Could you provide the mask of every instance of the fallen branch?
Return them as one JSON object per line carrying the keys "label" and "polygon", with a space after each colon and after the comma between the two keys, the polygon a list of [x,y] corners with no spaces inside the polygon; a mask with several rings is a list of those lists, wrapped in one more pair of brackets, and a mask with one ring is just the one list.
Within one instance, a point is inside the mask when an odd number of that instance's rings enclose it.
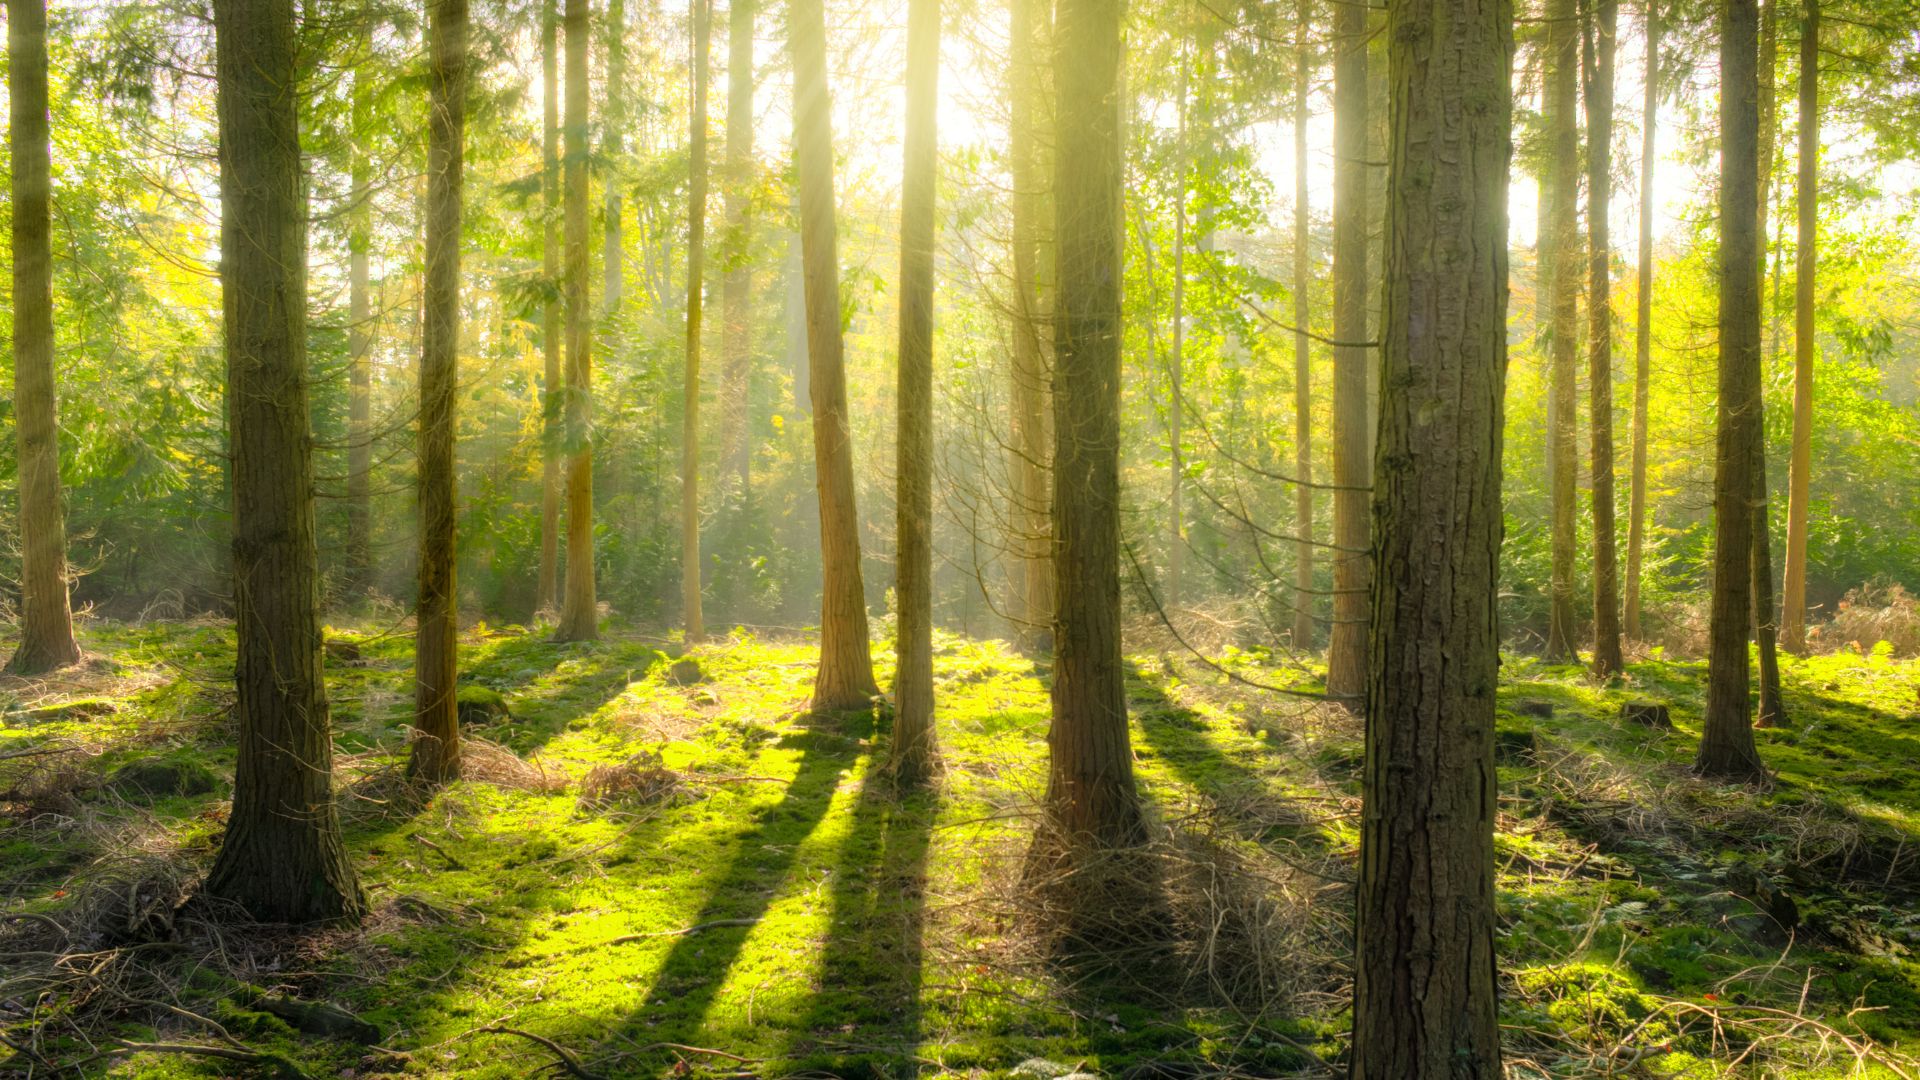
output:
{"label": "fallen branch", "polygon": [[573,1053],[551,1039],[520,1029],[496,1025],[476,1030],[475,1034],[488,1033],[513,1035],[534,1042],[557,1056],[559,1066],[579,1080],[609,1080],[584,1068]]}
{"label": "fallen branch", "polygon": [[424,836],[416,833],[411,836],[413,840],[430,850],[440,855],[448,864],[451,869],[458,871],[465,871],[467,867],[438,844]]}
{"label": "fallen branch", "polygon": [[624,935],[607,941],[604,945],[614,945],[655,938],[685,936],[716,928],[746,926],[756,925],[760,920],[756,918],[728,918],[714,920],[675,930]]}
{"label": "fallen branch", "polygon": [[294,1062],[278,1054],[197,1044],[184,1043],[122,1042],[67,1066],[70,1070],[84,1073],[84,1067],[90,1063],[112,1057],[141,1053],[169,1054],[217,1058],[256,1066],[273,1068],[278,1076],[292,1080],[310,1080],[309,1075]]}

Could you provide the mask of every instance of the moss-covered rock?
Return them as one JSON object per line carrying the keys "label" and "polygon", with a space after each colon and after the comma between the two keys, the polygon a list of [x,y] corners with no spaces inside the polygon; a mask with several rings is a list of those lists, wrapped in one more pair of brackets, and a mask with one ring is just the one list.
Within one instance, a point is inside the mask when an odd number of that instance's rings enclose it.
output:
{"label": "moss-covered rock", "polygon": [[106,786],[110,791],[128,798],[145,797],[192,796],[210,794],[219,788],[220,777],[204,764],[188,759],[154,757],[141,759],[121,766],[108,776]]}

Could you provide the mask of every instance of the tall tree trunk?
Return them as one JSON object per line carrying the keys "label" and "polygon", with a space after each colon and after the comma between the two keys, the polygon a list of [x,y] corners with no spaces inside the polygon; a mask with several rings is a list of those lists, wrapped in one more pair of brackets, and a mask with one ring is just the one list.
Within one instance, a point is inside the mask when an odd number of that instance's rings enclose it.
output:
{"label": "tall tree trunk", "polygon": [[1185,530],[1183,515],[1184,460],[1182,451],[1184,416],[1185,262],[1187,242],[1187,192],[1188,176],[1187,116],[1189,107],[1188,73],[1193,61],[1191,54],[1182,57],[1178,94],[1173,206],[1175,226],[1172,256],[1172,316],[1168,406],[1169,472],[1168,567],[1165,602],[1170,613],[1182,603]]}
{"label": "tall tree trunk", "polygon": [[1653,266],[1653,229],[1657,112],[1660,95],[1659,71],[1661,26],[1657,0],[1646,0],[1645,22],[1646,68],[1643,120],[1638,249],[1635,358],[1628,546],[1625,591],[1625,632],[1628,639],[1643,640],[1641,586],[1645,534]]}
{"label": "tall tree trunk", "polygon": [[14,393],[22,548],[20,642],[6,669],[20,675],[39,674],[77,662],[82,656],[73,633],[68,589],[54,372],[50,224],[50,165],[45,0],[8,0],[8,44],[13,216],[13,324]]}
{"label": "tall tree trunk", "polygon": [[1783,620],[1787,649],[1800,654],[1806,653],[1806,591],[1813,399],[1819,136],[1818,81],[1819,0],[1804,0],[1798,76],[1798,154],[1795,198],[1797,207],[1794,386]]}
{"label": "tall tree trunk", "polygon": [[588,288],[589,259],[588,228],[589,0],[564,0],[565,72],[563,196],[564,210],[564,295],[566,335],[566,376],[564,416],[567,482],[567,565],[561,614],[555,637],[559,641],[593,640],[598,637],[593,534],[593,445],[591,372],[592,318]]}
{"label": "tall tree trunk", "polygon": [[1704,775],[1756,780],[1764,776],[1752,733],[1747,644],[1751,615],[1753,425],[1759,422],[1761,348],[1757,237],[1757,185],[1758,99],[1757,62],[1758,11],[1755,0],[1726,0],[1720,42],[1721,82],[1721,130],[1719,310],[1719,362],[1715,489],[1716,546],[1710,625],[1708,694],[1696,769]]}
{"label": "tall tree trunk", "polygon": [[[1753,519],[1752,532],[1753,551],[1751,568],[1752,622],[1758,660],[1759,704],[1755,722],[1757,727],[1775,727],[1787,724],[1780,679],[1777,644],[1778,624],[1775,605],[1764,417],[1764,392],[1755,396],[1757,414],[1749,428],[1753,461],[1751,472]],[[1756,305],[1765,294],[1766,254],[1770,237],[1768,211],[1777,136],[1777,0],[1767,0],[1762,10],[1757,80],[1759,87],[1759,130],[1756,185]]]}
{"label": "tall tree trunk", "polygon": [[878,691],[873,675],[861,563],[841,330],[830,102],[827,79],[824,19],[821,0],[791,0],[788,22],[789,44],[794,82],[794,145],[803,251],[808,348],[823,577],[820,659],[814,687],[813,707],[824,710],[862,708]]}
{"label": "tall tree trunk", "polygon": [[1580,38],[1576,0],[1549,0],[1546,15],[1548,21],[1544,111],[1549,148],[1547,209],[1552,255],[1551,323],[1548,336],[1550,415],[1549,423],[1551,552],[1548,637],[1544,654],[1551,663],[1570,663],[1577,659],[1574,602],[1575,587],[1577,470],[1576,455],[1579,243],[1578,239],[1579,137],[1576,114]]}
{"label": "tall tree trunk", "polygon": [[1376,647],[1369,661],[1364,804],[1357,899],[1353,1050],[1349,1074],[1357,1080],[1501,1077],[1494,938],[1495,690],[1498,679],[1497,581],[1502,533],[1501,471],[1508,286],[1506,199],[1511,143],[1512,0],[1401,0],[1393,9],[1390,53],[1394,124],[1390,146],[1379,468],[1373,498],[1381,567],[1371,591]]}
{"label": "tall tree trunk", "polygon": [[556,0],[543,0],[542,23],[543,108],[542,179],[543,215],[543,274],[549,295],[542,307],[543,378],[542,383],[542,506],[539,567],[535,606],[536,612],[561,606],[558,566],[561,472],[562,363],[560,281],[559,50]]}
{"label": "tall tree trunk", "polygon": [[[370,482],[373,453],[371,402],[371,367],[373,334],[369,263],[372,219],[371,160],[359,141],[370,137],[372,77],[360,66],[353,76],[351,93],[350,202],[348,221],[349,274],[349,377],[346,572],[348,587],[356,591],[367,588],[372,568]],[[371,20],[358,38],[358,63],[371,64]]]}
{"label": "tall tree trunk", "polygon": [[204,887],[206,894],[235,902],[258,920],[299,923],[360,917],[366,907],[341,837],[332,791],[332,744],[323,672],[306,354],[306,205],[301,175],[293,4],[288,0],[218,0],[214,6],[219,151],[223,306],[234,485],[233,559],[237,639],[238,752],[232,811],[222,845]]}
{"label": "tall tree trunk", "polygon": [[1055,565],[1055,653],[1047,805],[1054,824],[1073,846],[1133,844],[1145,836],[1133,775],[1120,637],[1119,450],[1122,261],[1120,243],[1122,165],[1121,114],[1122,15],[1119,0],[1058,0],[1053,72],[1056,90],[1055,167],[1055,227],[1058,293],[1054,317],[1054,434],[1052,528]]}
{"label": "tall tree trunk", "polygon": [[703,640],[702,563],[700,539],[699,434],[701,343],[704,286],[705,230],[708,178],[707,139],[711,0],[694,0],[693,106],[690,121],[690,178],[685,357],[683,403],[681,513],[681,559],[683,616],[686,640],[691,643]]}
{"label": "tall tree trunk", "polygon": [[1600,677],[1614,676],[1624,668],[1621,639],[1615,523],[1615,472],[1613,430],[1613,393],[1610,212],[1617,11],[1617,0],[1594,0],[1593,24],[1584,36],[1587,82],[1589,274],[1588,311],[1590,446],[1593,521],[1594,631],[1593,672]]}
{"label": "tall tree trunk", "polygon": [[937,79],[941,14],[939,0],[909,0],[908,24],[906,132],[902,180],[900,302],[898,348],[897,495],[896,499],[898,624],[896,642],[895,716],[890,764],[896,783],[907,787],[924,782],[931,774],[935,750],[931,630],[932,626],[933,338]]}
{"label": "tall tree trunk", "polygon": [[428,171],[429,187],[423,345],[419,372],[420,418],[419,496],[421,521],[417,622],[415,730],[407,774],[436,783],[458,778],[462,764],[457,707],[456,448],[460,313],[460,255],[467,72],[468,0],[434,0],[430,7],[431,48]]}
{"label": "tall tree trunk", "polygon": [[1051,428],[1049,391],[1050,375],[1041,280],[1047,261],[1040,257],[1048,186],[1041,148],[1047,105],[1043,89],[1045,60],[1039,55],[1047,30],[1049,5],[1040,0],[1011,0],[1009,161],[1012,184],[1012,230],[1013,304],[1011,398],[1014,549],[1018,562],[1017,632],[1024,651],[1038,655],[1052,651],[1053,592],[1050,511]]}
{"label": "tall tree trunk", "polygon": [[1307,171],[1308,149],[1307,133],[1312,62],[1309,39],[1312,10],[1310,0],[1299,0],[1296,27],[1296,59],[1293,125],[1294,147],[1293,268],[1294,366],[1295,522],[1295,589],[1291,644],[1297,650],[1310,649],[1314,641],[1314,532],[1312,473],[1312,396],[1309,333],[1310,317],[1310,200]]}
{"label": "tall tree trunk", "polygon": [[728,28],[728,102],[726,126],[724,209],[726,220],[723,296],[723,439],[722,468],[734,473],[738,496],[744,503],[750,490],[751,459],[750,400],[752,362],[752,284],[750,214],[753,179],[754,75],[754,0],[730,0]]}
{"label": "tall tree trunk", "polygon": [[1369,228],[1366,151],[1368,111],[1367,7],[1361,3],[1337,3],[1333,21],[1334,202],[1332,256],[1334,363],[1332,445],[1334,494],[1333,615],[1328,654],[1327,692],[1357,705],[1365,694],[1367,671],[1369,561],[1368,487],[1371,469],[1367,454],[1369,424],[1366,416],[1368,348],[1360,344],[1367,336],[1367,236]]}

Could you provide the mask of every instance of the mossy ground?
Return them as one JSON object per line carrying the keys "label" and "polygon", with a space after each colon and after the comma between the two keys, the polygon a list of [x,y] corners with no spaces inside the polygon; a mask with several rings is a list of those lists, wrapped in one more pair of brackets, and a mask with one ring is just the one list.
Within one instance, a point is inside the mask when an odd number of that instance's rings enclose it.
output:
{"label": "mossy ground", "polygon": [[[474,732],[536,768],[483,773],[414,803],[378,783],[405,748],[411,643],[371,628],[336,628],[329,672],[349,846],[373,912],[360,930],[212,929],[184,912],[174,943],[148,959],[84,934],[85,899],[130,853],[188,876],[205,865],[222,826],[232,767],[231,632],[214,623],[90,627],[88,666],[38,683],[8,683],[0,755],[70,744],[64,803],[0,802],[0,914],[42,913],[75,928],[70,948],[131,966],[118,998],[48,977],[47,958],[0,944],[0,1034],[51,1061],[77,1061],[107,1038],[228,1045],[203,1017],[246,1046],[297,1061],[310,1075],[524,1077],[551,1066],[555,1054],[501,1027],[552,1039],[598,1075],[1005,1075],[1031,1057],[1115,1076],[1314,1073],[1343,1054],[1347,893],[1357,839],[1359,726],[1328,708],[1231,683],[1215,670],[1166,652],[1134,657],[1129,684],[1140,785],[1159,829],[1210,860],[1186,864],[1260,887],[1237,891],[1168,878],[1248,933],[1188,942],[1148,977],[1060,962],[1025,933],[1016,882],[1045,773],[1046,673],[999,644],[942,637],[935,648],[944,772],[933,791],[897,796],[885,776],[886,713],[807,716],[812,647],[739,635],[695,650],[704,678],[682,686],[667,675],[677,644],[636,634],[565,646],[518,628],[472,630],[461,653],[467,684],[496,692],[511,712]],[[1649,658],[1608,686],[1569,669],[1508,657],[1501,692],[1500,947],[1514,1076],[1856,1075],[1839,1035],[1900,1053],[1920,1050],[1920,770],[1919,665],[1869,650],[1786,662],[1791,727],[1759,734],[1777,783],[1767,790],[1702,784],[1685,773],[1697,732],[1704,668]],[[249,1008],[254,986],[340,1005],[381,1028],[392,1054],[295,1032],[283,1019]],[[223,779],[213,794],[127,799],[97,786],[116,766],[155,756],[207,764]],[[674,783],[641,799],[582,800],[582,781],[652,753]],[[97,1061],[88,1072],[145,1076],[232,1075],[233,1061],[146,1054]],[[1218,663],[1264,682],[1314,680],[1258,654],[1232,653]],[[1621,723],[1620,704],[1655,699],[1672,707],[1672,732]],[[1275,948],[1258,963],[1205,952]],[[1866,1075],[1903,1075],[1867,1060]]]}

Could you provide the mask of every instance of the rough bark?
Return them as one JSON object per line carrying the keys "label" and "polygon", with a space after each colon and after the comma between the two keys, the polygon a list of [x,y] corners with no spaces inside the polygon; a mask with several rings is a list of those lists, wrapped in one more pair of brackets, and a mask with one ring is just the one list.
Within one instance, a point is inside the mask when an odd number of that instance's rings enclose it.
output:
{"label": "rough bark", "polygon": [[408,775],[437,783],[457,778],[462,767],[457,695],[457,494],[455,456],[460,318],[460,254],[468,55],[468,0],[435,0],[430,9],[428,196],[423,343],[419,373],[420,421],[418,482],[421,525],[417,600],[415,733],[410,748]]}
{"label": "rough bark", "polygon": [[895,716],[889,766],[898,785],[909,786],[924,782],[932,772],[935,751],[932,643],[933,336],[937,79],[941,14],[939,0],[910,0],[908,13],[907,106],[902,188],[900,296],[897,389],[897,603]]}
{"label": "rough bark", "polygon": [[1549,588],[1549,627],[1544,656],[1551,662],[1568,663],[1577,660],[1574,602],[1575,587],[1577,470],[1576,460],[1579,258],[1577,203],[1579,183],[1579,138],[1576,113],[1580,39],[1576,0],[1548,0],[1544,111],[1549,145],[1547,226],[1552,236],[1550,273],[1553,279],[1549,334],[1549,417],[1551,572]]}
{"label": "rough bark", "polygon": [[[349,398],[348,419],[347,532],[344,562],[348,587],[357,590],[367,587],[372,567],[370,482],[373,453],[373,436],[371,412],[371,368],[373,332],[369,263],[372,219],[371,156],[362,148],[361,141],[370,137],[372,77],[361,68],[355,72],[351,91],[350,204],[348,219],[349,278]],[[364,65],[371,57],[371,22],[359,38],[358,55]]]}
{"label": "rough bark", "polygon": [[542,384],[542,502],[539,563],[535,610],[558,609],[561,602],[558,565],[561,492],[562,342],[560,265],[559,54],[557,0],[544,0],[542,14],[542,57],[544,100],[542,156],[543,240],[543,276],[550,292],[542,308],[543,379]]}
{"label": "rough bark", "polygon": [[1783,605],[1783,625],[1786,648],[1801,655],[1806,652],[1806,592],[1813,400],[1819,137],[1818,90],[1818,49],[1820,9],[1818,0],[1804,0],[1798,72],[1798,153],[1795,197],[1797,210],[1795,316],[1794,387]]}
{"label": "rough bark", "polygon": [[592,320],[588,290],[589,259],[588,228],[589,0],[564,0],[565,73],[563,147],[564,287],[566,367],[564,414],[567,483],[566,570],[562,608],[555,638],[560,641],[590,640],[598,637],[593,532],[593,451],[591,370]]}
{"label": "rough bark", "polygon": [[238,754],[232,811],[219,854],[203,888],[209,895],[235,902],[257,919],[282,923],[358,918],[366,908],[342,842],[332,794],[332,745],[323,672],[306,354],[306,216],[297,122],[294,15],[291,0],[218,0],[214,6],[219,147],[223,305],[233,477]]}
{"label": "rough bark", "polygon": [[1588,362],[1593,548],[1594,643],[1592,669],[1596,676],[1608,677],[1623,671],[1615,523],[1615,464],[1614,460],[1610,210],[1617,12],[1617,0],[1595,0],[1584,41],[1588,143],[1587,171],[1588,185],[1589,276],[1588,295]]}
{"label": "rough bark", "polygon": [[1119,441],[1122,259],[1120,245],[1122,162],[1120,121],[1122,16],[1119,0],[1059,0],[1056,7],[1053,73],[1056,91],[1055,227],[1058,293],[1054,316],[1054,433],[1052,527],[1055,564],[1055,649],[1047,804],[1053,824],[1071,847],[1134,844],[1145,836],[1133,775],[1120,640]]}
{"label": "rough bark", "polygon": [[681,494],[681,586],[685,637],[690,644],[704,638],[700,528],[699,440],[701,343],[705,272],[705,225],[708,183],[708,107],[711,0],[693,0],[694,13],[693,102],[690,120],[690,187],[688,217],[688,266],[683,407]]}
{"label": "rough bark", "polygon": [[878,691],[873,675],[861,563],[841,330],[831,122],[822,0],[792,0],[787,23],[794,82],[794,146],[802,240],[809,369],[823,576],[820,659],[814,686],[813,707],[824,710],[864,707]]}
{"label": "rough bark", "polygon": [[1293,127],[1295,161],[1293,223],[1294,361],[1295,535],[1295,588],[1291,643],[1296,650],[1310,649],[1314,641],[1314,534],[1312,472],[1312,395],[1309,334],[1311,314],[1309,299],[1310,198],[1307,177],[1309,100],[1312,63],[1309,39],[1312,9],[1309,0],[1300,0],[1297,13]]}
{"label": "rough bark", "polygon": [[[1753,518],[1751,576],[1752,624],[1758,663],[1758,709],[1755,721],[1757,727],[1775,727],[1787,724],[1778,666],[1778,620],[1775,603],[1764,413],[1764,392],[1756,395],[1756,417],[1749,426]],[[1770,244],[1769,203],[1777,137],[1776,65],[1777,37],[1777,0],[1766,0],[1761,16],[1757,77],[1759,114],[1756,189],[1756,304],[1766,291],[1766,253]],[[1766,334],[1770,339],[1777,327],[1770,327]]]}
{"label": "rough bark", "polygon": [[1647,0],[1645,19],[1646,71],[1643,116],[1637,279],[1637,290],[1628,549],[1624,595],[1625,635],[1632,640],[1643,640],[1641,584],[1645,535],[1653,264],[1653,227],[1657,115],[1660,92],[1659,68],[1661,23],[1657,0]]}
{"label": "rough bark", "polygon": [[7,0],[13,219],[12,236],[14,398],[22,549],[20,642],[6,668],[11,674],[37,675],[77,662],[82,656],[73,632],[68,585],[59,452],[53,344],[50,213],[51,182],[47,74],[45,0]]}
{"label": "rough bark", "polygon": [[1018,558],[1015,615],[1021,645],[1028,654],[1043,655],[1051,651],[1053,590],[1050,513],[1050,464],[1051,460],[1050,383],[1042,278],[1047,261],[1041,258],[1048,185],[1041,147],[1047,104],[1043,91],[1044,61],[1040,54],[1047,31],[1048,6],[1040,0],[1011,0],[1009,163],[1012,181],[1012,246],[1013,290],[1011,399],[1014,550]]}
{"label": "rough bark", "polygon": [[1327,692],[1357,705],[1365,693],[1367,666],[1369,563],[1368,495],[1371,468],[1367,453],[1369,426],[1366,414],[1369,349],[1358,344],[1367,338],[1367,235],[1369,228],[1366,152],[1368,112],[1367,12],[1364,4],[1342,3],[1335,6],[1333,22],[1334,200],[1331,273],[1333,293],[1334,376],[1331,439],[1334,492],[1333,551],[1333,620],[1329,638]]}
{"label": "rough bark", "polygon": [[750,491],[751,455],[750,423],[752,294],[750,195],[754,177],[753,152],[754,106],[754,26],[755,0],[731,0],[728,23],[728,92],[723,200],[725,217],[722,362],[723,424],[722,468],[733,474],[739,500],[745,501]]}
{"label": "rough bark", "polygon": [[1755,0],[1725,0],[1720,41],[1721,85],[1720,99],[1721,165],[1718,217],[1720,233],[1719,296],[1719,359],[1714,510],[1716,537],[1710,629],[1708,690],[1702,737],[1694,767],[1706,776],[1756,780],[1764,776],[1752,733],[1748,649],[1751,609],[1753,427],[1759,420],[1761,333],[1757,266],[1758,106],[1757,58],[1758,12]]}
{"label": "rough bark", "polygon": [[1498,679],[1497,579],[1502,535],[1501,470],[1508,286],[1506,192],[1511,152],[1511,0],[1403,0],[1393,9],[1390,54],[1395,123],[1390,144],[1380,446],[1373,499],[1381,570],[1373,584],[1361,860],[1357,897],[1354,1026],[1350,1076],[1369,1079],[1501,1077],[1494,940],[1495,690]]}

